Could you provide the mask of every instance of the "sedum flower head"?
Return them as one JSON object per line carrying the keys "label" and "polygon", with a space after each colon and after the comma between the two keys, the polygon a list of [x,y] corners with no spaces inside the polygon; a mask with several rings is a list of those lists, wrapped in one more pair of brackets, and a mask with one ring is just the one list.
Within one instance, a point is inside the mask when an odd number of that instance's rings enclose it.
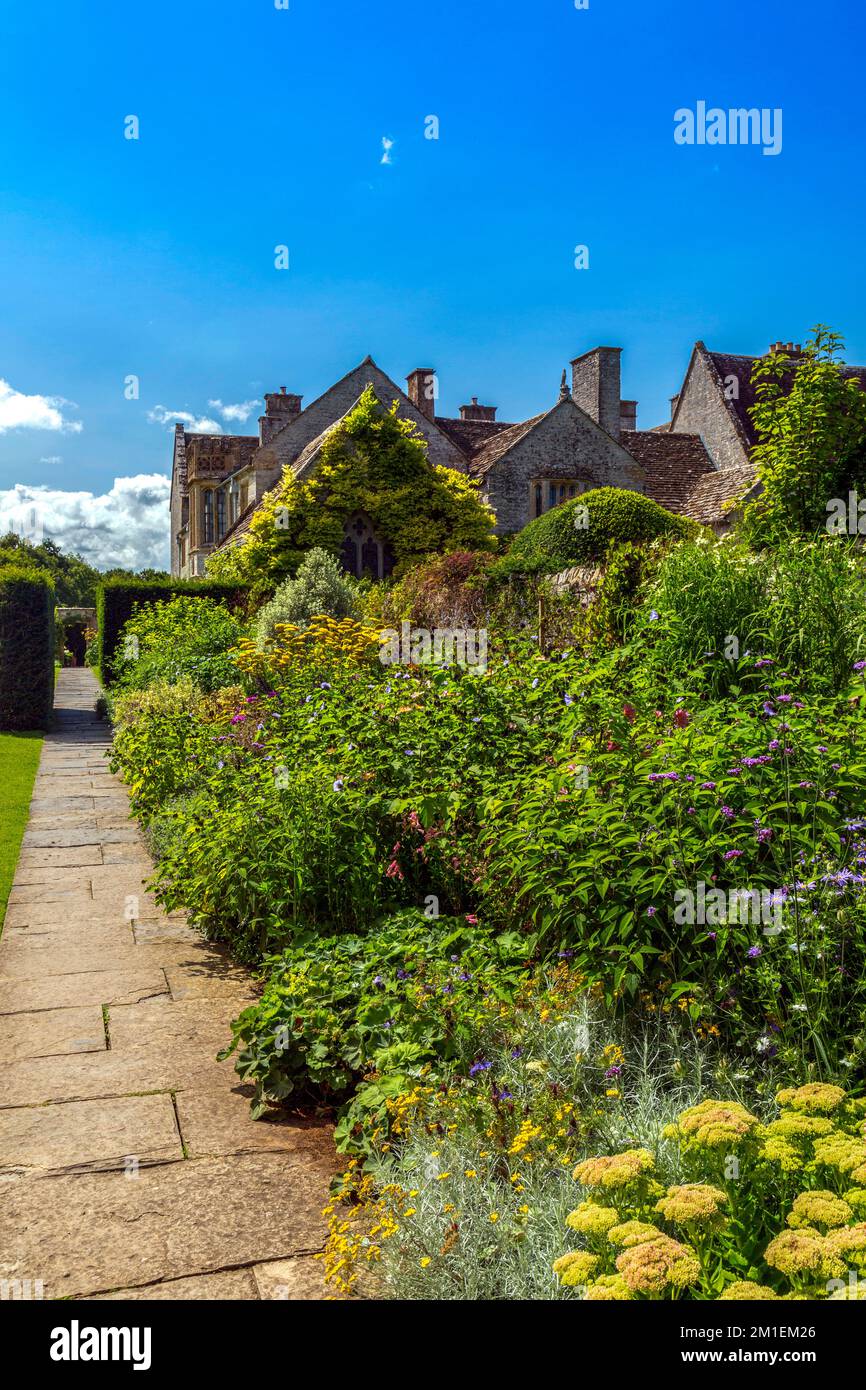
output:
{"label": "sedum flower head", "polygon": [[604,1236],[621,1221],[620,1213],[614,1208],[602,1206],[586,1200],[567,1216],[566,1225],[577,1232],[590,1236]]}
{"label": "sedum flower head", "polygon": [[763,1140],[760,1151],[763,1158],[771,1162],[779,1165],[783,1172],[802,1172],[804,1165],[804,1157],[802,1151],[788,1139],[779,1135],[771,1135]]}
{"label": "sedum flower head", "polygon": [[818,1190],[804,1192],[798,1195],[787,1218],[787,1226],[794,1228],[808,1228],[815,1227],[832,1228],[842,1226],[851,1219],[853,1212],[848,1203],[830,1191]]}
{"label": "sedum flower head", "polygon": [[779,1301],[779,1296],[773,1289],[768,1286],[746,1280],[733,1282],[719,1296],[718,1301],[741,1301],[745,1300],[762,1301]]}
{"label": "sedum flower head", "polygon": [[830,1115],[843,1104],[846,1098],[846,1093],[842,1088],[826,1083],[815,1082],[806,1084],[797,1088],[786,1088],[777,1093],[776,1100],[781,1107],[810,1114]]}
{"label": "sedum flower head", "polygon": [[585,1301],[632,1301],[632,1296],[631,1292],[622,1275],[603,1275],[589,1287],[584,1297]]}
{"label": "sedum flower head", "polygon": [[766,1249],[764,1258],[767,1264],[789,1276],[813,1276],[817,1278],[832,1277],[841,1273],[843,1267],[825,1238],[817,1230],[806,1228],[800,1230],[790,1230],[780,1233]]}
{"label": "sedum flower head", "polygon": [[841,1257],[848,1262],[853,1262],[861,1267],[866,1256],[866,1223],[861,1223],[851,1226],[838,1228],[830,1231],[827,1237],[827,1243],[833,1254]]}
{"label": "sedum flower head", "polygon": [[664,1234],[659,1228],[649,1223],[634,1219],[627,1221],[615,1226],[608,1231],[608,1239],[611,1244],[625,1248],[631,1248],[643,1242],[654,1240]]}
{"label": "sedum flower head", "polygon": [[600,1256],[584,1251],[568,1252],[553,1263],[553,1270],[558,1276],[562,1285],[568,1287],[573,1287],[585,1284],[591,1274],[600,1262]]}
{"label": "sedum flower head", "polygon": [[655,1209],[668,1220],[680,1225],[700,1225],[714,1229],[721,1229],[728,1223],[722,1211],[728,1200],[726,1193],[718,1188],[708,1184],[692,1183],[668,1187],[667,1195],[656,1204]]}
{"label": "sedum flower head", "polygon": [[575,1167],[573,1175],[576,1181],[587,1187],[615,1190],[624,1188],[654,1171],[655,1163],[652,1154],[645,1149],[632,1149],[613,1156],[597,1156],[583,1161]]}
{"label": "sedum flower head", "polygon": [[779,1136],[794,1141],[802,1140],[806,1141],[825,1136],[833,1131],[833,1122],[825,1117],[794,1112],[784,1114],[767,1126],[763,1132],[768,1136]]}
{"label": "sedum flower head", "polygon": [[852,1188],[843,1194],[844,1201],[848,1203],[855,1215],[859,1216],[866,1217],[866,1188]]}
{"label": "sedum flower head", "polygon": [[616,1266],[628,1288],[634,1292],[653,1294],[662,1292],[669,1287],[679,1289],[698,1282],[701,1273],[699,1261],[692,1250],[666,1235],[661,1235],[655,1239],[642,1242],[625,1250],[617,1257]]}
{"label": "sedum flower head", "polygon": [[842,1174],[851,1174],[855,1181],[860,1181],[859,1169],[866,1164],[866,1145],[863,1141],[837,1130],[828,1135],[815,1141],[813,1152],[815,1165],[833,1168]]}
{"label": "sedum flower head", "polygon": [[684,1140],[688,1147],[716,1149],[730,1149],[749,1136],[759,1125],[758,1119],[737,1102],[728,1102],[709,1099],[686,1110],[680,1115],[676,1125],[667,1127],[665,1133],[667,1137]]}

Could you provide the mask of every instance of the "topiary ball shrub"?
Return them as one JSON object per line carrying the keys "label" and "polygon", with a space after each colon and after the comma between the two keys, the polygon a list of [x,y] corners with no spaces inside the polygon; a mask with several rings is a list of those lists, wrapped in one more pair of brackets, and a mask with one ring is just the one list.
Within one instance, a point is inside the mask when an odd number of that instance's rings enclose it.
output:
{"label": "topiary ball shrub", "polygon": [[634,491],[606,487],[592,490],[566,503],[560,504],[527,525],[515,538],[506,556],[493,567],[496,577],[504,577],[513,573],[555,573],[571,567],[603,560],[612,545],[627,542],[638,543],[651,541],[663,536],[684,537],[697,534],[700,529],[695,522],[671,513],[649,498]]}
{"label": "topiary ball shrub", "polygon": [[262,607],[256,621],[256,643],[261,650],[272,636],[276,625],[282,623],[305,625],[312,617],[324,615],[335,618],[357,618],[360,614],[360,606],[355,587],[334,557],[319,546],[310,551],[300,566],[296,578],[287,580],[279,586],[272,600]]}

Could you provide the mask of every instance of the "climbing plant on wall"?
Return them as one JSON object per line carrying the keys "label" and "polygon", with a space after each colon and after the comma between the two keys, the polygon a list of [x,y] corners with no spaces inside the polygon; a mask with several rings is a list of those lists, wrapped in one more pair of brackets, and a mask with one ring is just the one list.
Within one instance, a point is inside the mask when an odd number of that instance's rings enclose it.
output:
{"label": "climbing plant on wall", "polygon": [[457,471],[429,463],[425,442],[413,422],[398,417],[396,401],[390,408],[383,406],[369,386],[351,412],[331,431],[324,442],[313,476],[298,480],[288,468],[280,484],[267,494],[253,515],[245,543],[213,554],[208,564],[208,576],[225,581],[240,581],[262,595],[295,573],[304,555],[315,546],[340,556],[349,519],[363,516],[388,550],[397,576],[429,555],[454,550],[494,550],[494,512],[481,501],[475,482]]}

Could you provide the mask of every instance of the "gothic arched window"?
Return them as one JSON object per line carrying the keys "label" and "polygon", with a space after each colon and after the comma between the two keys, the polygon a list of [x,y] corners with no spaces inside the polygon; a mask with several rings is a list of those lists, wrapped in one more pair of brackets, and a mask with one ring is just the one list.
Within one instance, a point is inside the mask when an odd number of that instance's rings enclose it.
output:
{"label": "gothic arched window", "polygon": [[378,537],[369,518],[361,513],[356,513],[346,522],[341,550],[341,560],[345,570],[357,578],[366,576],[379,581],[390,574],[394,566],[394,558],[390,547]]}

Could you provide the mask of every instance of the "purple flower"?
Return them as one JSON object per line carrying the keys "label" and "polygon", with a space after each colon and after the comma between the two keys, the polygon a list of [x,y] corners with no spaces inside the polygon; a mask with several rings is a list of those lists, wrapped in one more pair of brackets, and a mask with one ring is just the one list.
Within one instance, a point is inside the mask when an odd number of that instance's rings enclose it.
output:
{"label": "purple flower", "polygon": [[724,858],[727,861],[742,857],[743,850],[731,849],[725,853]]}
{"label": "purple flower", "polygon": [[717,785],[715,781],[707,781],[700,784],[700,789],[705,790],[715,790]]}
{"label": "purple flower", "polygon": [[858,672],[866,669],[866,661],[860,660],[862,661],[854,662],[853,669]]}
{"label": "purple flower", "polygon": [[493,1064],[491,1061],[481,1060],[474,1063],[470,1068],[469,1073],[470,1077],[473,1077],[483,1072],[492,1068]]}
{"label": "purple flower", "polygon": [[655,906],[652,905],[647,908],[646,913],[647,917],[652,917],[656,914],[657,910]]}
{"label": "purple flower", "polygon": [[721,808],[721,815],[727,819],[733,819],[735,816],[735,811],[730,806],[724,805]]}
{"label": "purple flower", "polygon": [[754,945],[748,949],[747,955],[749,959],[755,959],[759,957],[763,954],[762,949],[759,945]]}

